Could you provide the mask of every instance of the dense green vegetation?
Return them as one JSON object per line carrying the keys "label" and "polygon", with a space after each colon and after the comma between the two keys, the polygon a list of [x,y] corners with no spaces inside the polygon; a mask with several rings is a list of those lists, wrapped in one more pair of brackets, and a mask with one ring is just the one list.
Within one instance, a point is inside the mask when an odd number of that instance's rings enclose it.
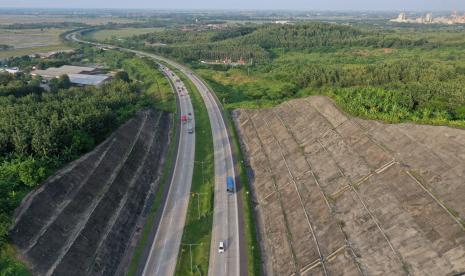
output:
{"label": "dense green vegetation", "polygon": [[183,30],[168,30],[137,36],[132,39],[124,41],[113,40],[108,42],[117,43],[123,46],[143,48],[160,54],[170,56],[185,62],[191,62],[201,60],[221,60],[229,57],[235,60],[242,58],[253,63],[265,64],[275,57],[274,49],[281,49],[285,51],[296,50],[305,50],[318,48],[327,50],[354,46],[383,48],[388,47],[401,48],[421,46],[426,47],[435,47],[435,43],[430,42],[424,38],[416,38],[401,36],[391,32],[377,32],[370,30],[362,30],[347,26],[333,24],[315,23],[300,23],[293,25],[268,24],[260,25],[249,24],[245,25],[234,25],[222,30],[199,29]]}
{"label": "dense green vegetation", "polygon": [[[225,30],[186,33],[175,31],[167,31],[161,36],[155,34],[139,37],[139,39],[169,42],[165,37],[176,38],[176,45],[149,47],[150,50],[188,62],[205,78],[228,108],[243,107],[260,107],[273,105],[288,99],[310,95],[330,95],[345,109],[355,115],[393,122],[410,121],[458,126],[465,126],[465,89],[463,85],[465,78],[464,30],[460,27],[434,28],[393,28],[384,30],[362,29],[332,24],[312,23],[311,24],[250,26],[242,35],[237,27],[230,28],[231,36],[225,35]],[[209,66],[198,63],[203,58],[232,57],[239,52],[241,57],[255,57],[255,63],[243,67]],[[223,37],[226,39],[212,41],[213,37]],[[246,54],[248,50],[254,51],[251,55]],[[267,57],[262,60],[258,56]]]}
{"label": "dense green vegetation", "polygon": [[[18,275],[26,273],[24,266],[14,260],[14,248],[8,245],[8,230],[10,226],[12,213],[25,195],[66,163],[91,150],[114,130],[132,116],[138,110],[145,107],[158,107],[167,110],[174,110],[174,99],[168,82],[151,62],[137,58],[132,55],[109,51],[102,51],[91,48],[80,48],[68,61],[92,62],[104,64],[111,69],[125,68],[125,72],[118,73],[113,81],[100,87],[72,88],[66,75],[50,82],[51,92],[44,91],[39,86],[41,81],[25,75],[12,75],[0,74],[0,275]],[[9,61],[13,64],[20,64],[27,72],[39,59],[17,58]],[[45,65],[60,64],[66,57],[58,57]]]}
{"label": "dense green vegetation", "polygon": [[29,75],[18,74],[0,73],[0,97],[7,96],[21,97],[30,94],[41,94],[41,88],[39,87],[40,79],[32,79]]}
{"label": "dense green vegetation", "polygon": [[464,122],[465,90],[462,84],[465,80],[463,54],[453,49],[436,49],[427,51],[419,49],[394,49],[350,48],[327,53],[323,52],[304,53],[298,52],[278,53],[272,64],[245,68],[226,69],[222,71],[213,71],[209,69],[198,69],[204,78],[208,80],[220,97],[231,107],[245,106],[254,107],[275,104],[287,99],[309,95],[320,94],[331,96],[348,111],[356,115],[374,119],[380,119],[392,122],[408,121],[465,126]]}

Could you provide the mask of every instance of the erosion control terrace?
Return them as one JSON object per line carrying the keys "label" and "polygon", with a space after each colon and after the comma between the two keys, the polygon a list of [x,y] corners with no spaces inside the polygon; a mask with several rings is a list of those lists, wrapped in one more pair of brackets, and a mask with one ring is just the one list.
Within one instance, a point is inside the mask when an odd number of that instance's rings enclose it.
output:
{"label": "erosion control terrace", "polygon": [[405,124],[392,125],[349,117],[342,112],[327,97],[311,97],[290,101],[272,109],[258,110],[236,110],[233,115],[250,168],[250,174],[266,275],[412,275],[452,275],[465,271],[465,200],[465,131],[446,127]]}
{"label": "erosion control terrace", "polygon": [[23,259],[34,275],[113,275],[138,226],[138,221],[145,209],[149,196],[157,192],[170,134],[171,119],[169,114],[148,110],[140,112],[120,128],[93,151],[67,166],[45,182],[40,188],[28,195],[16,212],[14,228],[11,233],[13,243],[17,246]]}

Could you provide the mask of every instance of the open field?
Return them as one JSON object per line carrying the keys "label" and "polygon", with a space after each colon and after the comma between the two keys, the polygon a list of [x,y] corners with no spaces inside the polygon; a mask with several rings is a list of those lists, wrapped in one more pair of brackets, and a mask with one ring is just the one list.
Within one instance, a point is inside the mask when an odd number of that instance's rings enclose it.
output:
{"label": "open field", "polygon": [[158,191],[170,135],[170,114],[147,110],[139,112],[135,118],[131,119],[93,151],[72,163],[47,180],[40,188],[30,194],[16,211],[15,222],[11,236],[14,245],[18,247],[21,257],[35,275],[110,275],[114,274],[134,232],[139,230],[138,219],[145,210],[147,199]]}
{"label": "open field", "polygon": [[273,109],[253,110],[240,109],[233,112],[234,118],[251,171],[251,182],[258,220],[265,275],[394,275],[451,275],[465,271],[465,205],[462,196],[465,192],[463,181],[465,177],[465,131],[454,128],[408,124],[392,125],[349,117],[343,113],[326,97],[316,96],[287,102]]}
{"label": "open field", "polygon": [[46,23],[52,23],[71,22],[82,23],[92,25],[100,25],[105,24],[110,22],[117,23],[129,23],[136,22],[136,20],[132,19],[116,17],[104,16],[90,16],[68,15],[39,14],[35,15],[31,14],[0,14],[0,25],[23,24]]}
{"label": "open field", "polygon": [[45,52],[70,48],[63,44],[59,37],[60,34],[66,31],[65,29],[46,29],[42,30],[38,29],[11,30],[7,29],[0,29],[0,38],[1,44],[9,45],[14,47],[14,49],[4,51],[0,51],[0,58],[24,55],[41,52]]}
{"label": "open field", "polygon": [[111,30],[107,29],[103,30],[99,30],[94,32],[89,33],[86,37],[91,39],[100,41],[108,39],[117,38],[125,38],[130,37],[135,35],[139,35],[143,34],[156,32],[162,30],[162,28],[120,28],[122,29],[117,29]]}

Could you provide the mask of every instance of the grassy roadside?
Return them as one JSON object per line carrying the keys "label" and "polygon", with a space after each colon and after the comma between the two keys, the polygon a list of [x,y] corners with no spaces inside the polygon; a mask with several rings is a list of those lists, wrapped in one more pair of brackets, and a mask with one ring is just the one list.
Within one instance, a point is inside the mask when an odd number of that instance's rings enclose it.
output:
{"label": "grassy roadside", "polygon": [[[261,262],[260,247],[258,242],[255,222],[253,212],[253,208],[250,188],[250,184],[245,163],[240,144],[237,131],[231,117],[231,109],[228,109],[223,112],[228,129],[232,139],[232,150],[239,163],[239,179],[241,184],[240,199],[243,203],[244,219],[244,230],[247,246],[247,251],[248,265],[247,267],[248,275],[262,275],[261,266]],[[216,91],[211,88],[211,84],[207,81],[206,85],[209,86],[211,91]]]}
{"label": "grassy roadside", "polygon": [[[176,275],[207,275],[208,271],[211,238],[213,215],[214,185],[214,156],[212,132],[207,110],[204,104],[200,94],[194,85],[181,73],[175,70],[178,75],[182,80],[190,93],[195,115],[196,125],[196,144],[194,172],[192,181],[191,194],[182,240],[181,248],[178,257],[178,261],[176,269]],[[188,244],[194,244],[191,248]],[[191,257],[192,259],[192,268],[191,265]]]}
{"label": "grassy roadside", "polygon": [[248,275],[262,275],[261,266],[261,262],[260,247],[258,243],[256,227],[253,212],[253,208],[250,188],[250,184],[246,168],[239,141],[237,132],[230,115],[230,110],[227,110],[226,115],[226,119],[228,127],[232,136],[232,142],[234,143],[233,150],[239,164],[239,174],[241,186],[241,199],[243,203],[245,235],[247,245],[248,269]]}
{"label": "grassy roadside", "polygon": [[143,229],[135,250],[127,273],[128,276],[136,275],[137,270],[139,261],[145,247],[149,238],[157,212],[161,206],[163,192],[166,187],[170,173],[175,163],[176,134],[179,130],[175,118],[173,120],[173,132],[171,136],[172,142],[168,150],[166,163],[161,180],[159,189],[155,196],[154,200],[148,215]]}
{"label": "grassy roadside", "polygon": [[[126,275],[131,276],[136,275],[137,270],[140,259],[143,253],[145,247],[149,239],[156,216],[159,209],[161,207],[163,192],[168,184],[170,174],[174,166],[176,159],[177,136],[179,130],[176,116],[177,112],[175,112],[174,117],[172,121],[173,127],[173,131],[171,134],[171,143],[168,150],[166,163],[161,180],[159,189],[155,196],[155,197],[148,215],[141,234],[134,252]],[[177,109],[177,105],[174,105],[174,108]],[[169,80],[166,81],[170,82]]]}

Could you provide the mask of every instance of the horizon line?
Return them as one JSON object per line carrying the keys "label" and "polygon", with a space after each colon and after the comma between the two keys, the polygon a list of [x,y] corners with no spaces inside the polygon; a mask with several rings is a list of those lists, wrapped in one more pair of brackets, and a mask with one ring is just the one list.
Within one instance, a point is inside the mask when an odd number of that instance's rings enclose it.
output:
{"label": "horizon line", "polygon": [[287,9],[283,8],[271,9],[252,9],[242,8],[244,9],[236,8],[165,8],[145,7],[134,8],[114,7],[110,8],[104,7],[83,7],[79,8],[75,7],[49,7],[46,6],[42,7],[0,7],[0,11],[7,10],[29,10],[52,11],[120,11],[125,11],[132,12],[130,11],[161,12],[179,11],[186,12],[292,12],[296,13],[317,12],[361,12],[359,13],[368,12],[438,12],[442,13],[449,12],[465,12],[465,10],[449,9],[445,10],[423,9],[346,9],[316,9],[300,10],[291,8]]}

